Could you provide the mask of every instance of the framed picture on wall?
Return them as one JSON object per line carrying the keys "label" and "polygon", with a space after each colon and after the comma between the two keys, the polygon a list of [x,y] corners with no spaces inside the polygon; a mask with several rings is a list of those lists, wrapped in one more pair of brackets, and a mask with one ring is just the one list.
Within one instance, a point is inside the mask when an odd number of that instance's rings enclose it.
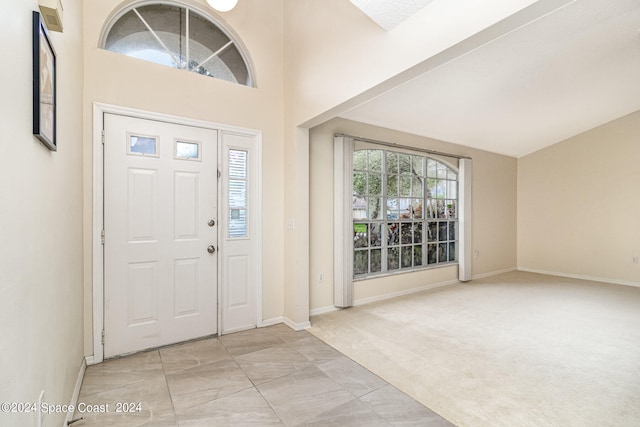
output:
{"label": "framed picture on wall", "polygon": [[46,27],[42,20],[39,12],[33,11],[33,18],[32,52],[33,58],[33,134],[48,148],[53,151],[57,151],[56,130],[56,55],[48,35]]}

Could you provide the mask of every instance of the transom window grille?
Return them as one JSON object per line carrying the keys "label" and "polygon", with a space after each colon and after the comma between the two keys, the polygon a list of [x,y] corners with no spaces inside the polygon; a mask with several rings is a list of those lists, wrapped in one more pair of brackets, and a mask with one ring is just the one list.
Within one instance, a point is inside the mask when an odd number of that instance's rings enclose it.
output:
{"label": "transom window grille", "polygon": [[435,159],[419,155],[380,149],[358,149],[353,153],[353,216],[354,278],[401,270],[423,268],[440,264],[457,262],[458,222],[457,210],[458,200],[458,174],[448,166]]}
{"label": "transom window grille", "polygon": [[101,45],[104,49],[152,62],[248,86],[254,86],[254,80],[243,54],[227,31],[190,7],[164,2],[160,4],[145,4],[140,6],[130,8],[114,20],[108,28]]}

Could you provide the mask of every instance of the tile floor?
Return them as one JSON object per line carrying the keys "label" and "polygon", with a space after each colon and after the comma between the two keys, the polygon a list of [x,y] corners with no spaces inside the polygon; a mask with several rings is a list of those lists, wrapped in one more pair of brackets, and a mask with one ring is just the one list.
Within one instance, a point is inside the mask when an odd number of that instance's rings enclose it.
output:
{"label": "tile floor", "polygon": [[[110,406],[107,413],[76,413],[74,418],[85,417],[72,427],[97,426],[365,426],[453,426],[447,421],[307,332],[295,332],[283,324],[167,347],[104,362],[87,368],[78,401],[89,408]],[[117,402],[142,404],[130,414],[116,412]]]}

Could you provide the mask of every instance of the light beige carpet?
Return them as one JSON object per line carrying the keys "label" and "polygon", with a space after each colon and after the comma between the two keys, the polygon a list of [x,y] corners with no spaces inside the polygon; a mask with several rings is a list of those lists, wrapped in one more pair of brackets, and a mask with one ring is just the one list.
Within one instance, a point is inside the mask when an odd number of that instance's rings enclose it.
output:
{"label": "light beige carpet", "polygon": [[640,426],[640,288],[612,285],[520,272],[513,272],[485,279],[438,289],[313,317],[310,332],[361,364],[458,426]]}

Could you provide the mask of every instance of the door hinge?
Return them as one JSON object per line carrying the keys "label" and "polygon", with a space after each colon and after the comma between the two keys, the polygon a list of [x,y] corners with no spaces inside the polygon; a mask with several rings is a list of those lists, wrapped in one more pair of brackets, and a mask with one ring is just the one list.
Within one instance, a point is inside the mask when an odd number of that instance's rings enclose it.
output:
{"label": "door hinge", "polygon": [[101,140],[102,144],[105,144],[105,130],[103,129],[101,133]]}
{"label": "door hinge", "polygon": [[101,333],[101,344],[104,345],[105,341],[105,333],[104,328]]}
{"label": "door hinge", "polygon": [[101,232],[101,244],[104,245],[105,243],[105,233],[104,228]]}

